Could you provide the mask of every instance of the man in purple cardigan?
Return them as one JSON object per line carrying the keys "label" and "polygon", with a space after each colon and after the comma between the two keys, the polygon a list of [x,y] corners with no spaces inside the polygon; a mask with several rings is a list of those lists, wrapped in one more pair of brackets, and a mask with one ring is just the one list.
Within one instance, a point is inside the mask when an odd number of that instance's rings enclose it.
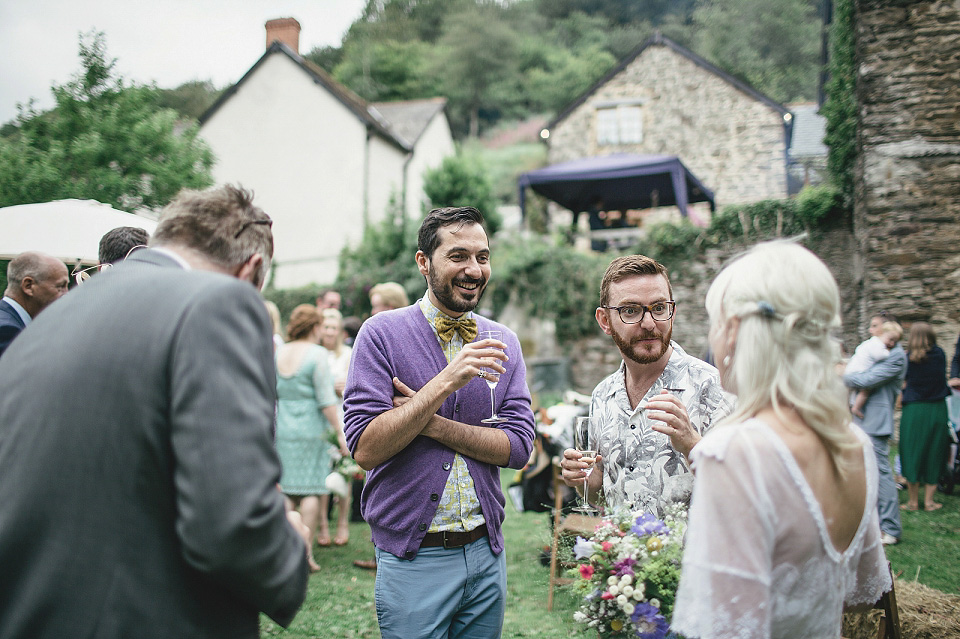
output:
{"label": "man in purple cardigan", "polygon": [[[379,313],[364,323],[356,340],[344,396],[346,439],[355,459],[368,473],[361,500],[362,514],[370,526],[379,567],[375,587],[379,626],[384,639],[434,636],[487,639],[501,635],[505,607],[506,573],[502,525],[505,501],[499,484],[499,467],[521,468],[529,459],[534,435],[534,423],[520,345],[516,335],[506,327],[473,313],[491,275],[489,247],[480,212],[472,207],[434,209],[426,217],[419,231],[416,261],[429,286],[424,298],[405,308]],[[480,422],[491,415],[490,393],[484,377],[500,374],[495,391],[496,413],[506,421],[490,425]],[[478,330],[501,330],[504,339],[474,341]]]}

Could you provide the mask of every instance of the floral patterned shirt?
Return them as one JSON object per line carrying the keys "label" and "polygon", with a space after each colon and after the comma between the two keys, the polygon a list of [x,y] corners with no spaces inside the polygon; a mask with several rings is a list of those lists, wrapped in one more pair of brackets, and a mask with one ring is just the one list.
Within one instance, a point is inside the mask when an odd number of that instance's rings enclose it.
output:
{"label": "floral patterned shirt", "polygon": [[622,507],[656,513],[666,479],[690,472],[688,464],[681,453],[674,449],[668,436],[652,429],[654,421],[645,416],[646,402],[665,388],[681,390],[672,392],[685,406],[693,428],[701,435],[733,411],[735,398],[722,390],[717,369],[701,360],[689,355],[675,342],[671,342],[673,350],[666,367],[635,409],[631,407],[625,385],[625,365],[599,383],[593,391],[590,410],[592,439],[596,439],[597,450],[603,457],[603,492],[606,509],[613,510]]}

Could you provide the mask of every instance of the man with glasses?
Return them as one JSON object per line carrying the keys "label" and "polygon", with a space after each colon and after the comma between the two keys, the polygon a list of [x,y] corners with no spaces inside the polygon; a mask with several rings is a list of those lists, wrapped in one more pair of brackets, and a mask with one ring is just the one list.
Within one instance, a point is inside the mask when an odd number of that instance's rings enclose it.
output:
{"label": "man with glasses", "polygon": [[[733,397],[722,390],[717,369],[685,352],[671,337],[676,307],[666,267],[642,254],[617,258],[610,264],[602,280],[600,305],[595,312],[600,328],[613,339],[624,358],[618,370],[603,380],[593,391],[590,410],[591,440],[596,442],[598,471],[590,475],[590,496],[604,503],[608,511],[622,507],[660,514],[663,501],[679,499],[692,486],[687,457],[705,431],[733,410]],[[579,452],[567,448],[561,465],[566,485],[582,489],[585,475]]]}
{"label": "man with glasses", "polygon": [[277,486],[281,469],[272,438],[276,385],[271,324],[259,292],[274,252],[270,220],[243,189],[226,187],[205,191],[184,191],[163,210],[149,249],[139,250],[104,275],[95,277],[43,313],[16,341],[0,368],[0,638],[27,637],[250,638],[259,637],[260,612],[287,626],[305,597],[308,574],[306,550],[298,513],[287,514]]}

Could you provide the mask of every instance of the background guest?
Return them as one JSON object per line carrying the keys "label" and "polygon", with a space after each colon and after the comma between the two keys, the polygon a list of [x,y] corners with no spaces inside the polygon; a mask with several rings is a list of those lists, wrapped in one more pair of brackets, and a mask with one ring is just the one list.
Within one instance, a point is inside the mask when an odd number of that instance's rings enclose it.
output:
{"label": "background guest", "polygon": [[342,299],[341,295],[337,290],[328,287],[320,290],[316,300],[316,307],[318,311],[322,311],[326,309],[331,309],[340,310]]}
{"label": "background guest", "polygon": [[681,576],[671,628],[682,636],[760,638],[840,637],[843,605],[873,604],[892,583],[881,543],[876,506],[877,474],[870,440],[860,429],[851,426],[844,388],[834,370],[841,353],[829,333],[839,325],[840,300],[836,284],[826,265],[802,246],[782,241],[761,244],[728,265],[716,278],[707,293],[706,304],[711,323],[710,338],[724,389],[737,395],[737,409],[694,448],[690,456],[697,476],[689,518]]}
{"label": "background guest", "polygon": [[34,251],[22,253],[9,262],[7,268],[7,286],[0,304],[0,356],[2,356],[13,340],[39,313],[68,290],[69,277],[65,264],[54,257]]}
{"label": "background guest", "polygon": [[958,337],[950,367],[948,385],[952,388],[960,391],[960,337]]}
{"label": "background guest", "polygon": [[274,347],[275,351],[281,347],[284,343],[281,315],[279,309],[275,303],[266,299],[264,303],[271,321]]}
{"label": "background guest", "polygon": [[[352,349],[344,344],[345,333],[343,329],[341,313],[334,309],[325,309],[322,313],[321,336],[321,344],[328,352],[331,372],[334,380],[334,388],[340,401],[339,407],[341,423],[343,415],[342,405],[343,393],[351,359]],[[351,482],[346,482],[346,493],[337,496],[338,508],[338,518],[337,529],[334,539],[334,545],[345,545],[349,539],[349,523],[352,500]]]}
{"label": "background guest", "polygon": [[948,416],[946,398],[950,393],[946,380],[946,357],[944,351],[936,345],[936,336],[931,326],[924,322],[914,322],[910,329],[907,348],[908,356],[905,384],[902,399],[902,412],[900,428],[900,455],[902,474],[907,480],[908,502],[900,507],[905,510],[914,511],[919,509],[919,485],[924,484],[924,510],[929,511],[941,509],[943,505],[934,501],[934,493],[944,466],[950,441],[947,428]]}
{"label": "background guest", "polygon": [[371,288],[369,295],[371,306],[371,316],[387,310],[392,310],[405,307],[409,305],[409,300],[406,291],[399,283],[393,282],[385,282],[377,284]]}
{"label": "background guest", "polygon": [[[318,544],[328,546],[330,541],[327,515],[329,492],[324,482],[332,467],[328,434],[331,428],[335,430],[343,453],[347,453],[339,412],[340,402],[337,397],[326,350],[320,346],[321,317],[315,306],[305,304],[294,308],[287,329],[291,341],[276,351],[278,396],[276,444],[283,470],[280,482],[281,490],[298,510],[310,532],[310,540],[319,529]],[[311,572],[320,570],[310,552],[309,559]]]}
{"label": "background guest", "polygon": [[149,233],[144,229],[137,227],[123,226],[110,230],[102,236],[99,245],[98,256],[100,265],[116,263],[126,258],[132,250],[138,247],[146,247],[149,241]]}

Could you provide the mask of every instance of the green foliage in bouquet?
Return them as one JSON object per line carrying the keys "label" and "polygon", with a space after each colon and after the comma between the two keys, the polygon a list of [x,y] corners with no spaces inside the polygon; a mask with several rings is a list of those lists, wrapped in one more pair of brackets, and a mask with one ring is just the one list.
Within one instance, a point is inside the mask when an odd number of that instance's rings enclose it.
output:
{"label": "green foliage in bouquet", "polygon": [[583,598],[579,610],[573,614],[575,620],[596,631],[601,639],[662,639],[667,636],[676,590],[680,579],[683,537],[686,526],[686,508],[682,505],[673,505],[662,520],[650,514],[639,512],[619,512],[604,518],[590,539],[578,538],[573,550],[578,562],[576,570],[579,576],[573,587]]}

